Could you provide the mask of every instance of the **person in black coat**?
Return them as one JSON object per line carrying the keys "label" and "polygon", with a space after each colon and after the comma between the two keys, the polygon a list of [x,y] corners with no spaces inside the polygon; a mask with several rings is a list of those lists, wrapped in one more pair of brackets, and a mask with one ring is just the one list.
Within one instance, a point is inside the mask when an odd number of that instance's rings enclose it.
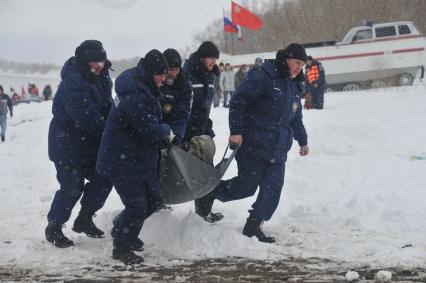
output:
{"label": "person in black coat", "polygon": [[50,84],[49,84],[45,86],[43,90],[43,94],[45,101],[49,100],[51,98],[52,92],[52,88]]}
{"label": "person in black coat", "polygon": [[113,237],[113,258],[128,264],[138,264],[143,262],[143,258],[133,252],[143,250],[143,243],[138,237],[146,218],[163,206],[163,196],[159,186],[159,169],[160,147],[167,140],[172,141],[174,136],[170,126],[162,120],[162,111],[160,101],[161,94],[159,87],[165,79],[168,72],[167,63],[162,53],[154,49],[147,53],[145,57],[140,60],[137,67],[126,70],[117,78],[115,88],[117,95],[109,115],[99,151],[97,163],[97,171],[103,176],[111,180],[125,207],[123,211],[113,219],[113,228],[111,233]]}
{"label": "person in black coat", "polygon": [[215,75],[219,76],[220,74],[216,61],[219,57],[219,51],[215,44],[209,41],[206,41],[201,44],[196,52],[190,55],[189,59],[185,63],[183,68],[189,79],[193,90],[193,96],[190,119],[183,142],[189,143],[194,136],[208,135],[213,138],[215,134],[213,130],[213,125],[212,121],[209,117],[215,91],[214,83]]}
{"label": "person in black coat", "polygon": [[300,153],[303,157],[308,154],[309,150],[306,131],[303,123],[301,99],[302,90],[301,85],[304,79],[302,70],[306,60],[305,48],[298,44],[291,44],[286,48],[278,51],[275,60],[268,60],[260,66],[250,71],[247,77],[238,88],[230,102],[229,123],[230,131],[229,144],[240,147],[236,155],[236,159],[238,167],[238,176],[221,182],[211,193],[199,200],[199,214],[204,218],[211,213],[212,206],[215,199],[225,202],[241,199],[254,195],[259,187],[259,192],[243,230],[243,234],[249,237],[256,236],[259,241],[270,243],[274,242],[275,238],[265,236],[261,229],[262,221],[268,221],[272,216],[278,205],[284,181],[285,163],[287,159],[287,154],[291,147],[294,139],[298,141],[300,148]]}
{"label": "person in black coat", "polygon": [[10,117],[13,117],[13,105],[12,101],[8,95],[4,93],[4,89],[0,84],[0,133],[1,141],[4,142],[5,140],[6,129],[7,123],[7,116],[8,110],[9,108]]}
{"label": "person in black coat", "polygon": [[192,90],[188,78],[181,68],[182,62],[181,58],[178,52],[174,49],[169,48],[162,53],[166,59],[169,69],[165,83],[160,88],[162,95],[160,100],[163,112],[163,121],[169,124],[175,136],[173,140],[173,144],[178,145],[182,142],[189,121],[191,96]]}
{"label": "person in black coat", "polygon": [[[183,142],[184,142],[184,148],[189,149],[192,138],[199,136],[206,135],[214,139],[215,135],[213,129],[213,123],[209,116],[214,97],[216,93],[214,84],[215,80],[215,76],[220,76],[220,72],[219,68],[216,64],[216,62],[219,57],[219,51],[215,44],[209,41],[201,43],[197,51],[190,55],[189,59],[185,63],[183,68],[188,76],[193,90],[193,96],[190,119]],[[221,215],[209,213],[206,217],[206,219],[215,218],[214,222],[220,220]],[[199,212],[198,206],[199,202],[195,199],[195,212]]]}
{"label": "person in black coat", "polygon": [[73,242],[62,234],[62,226],[69,220],[73,208],[81,196],[81,210],[73,225],[73,230],[79,233],[83,232],[90,237],[98,238],[104,236],[104,232],[97,228],[91,219],[97,210],[102,207],[112,188],[109,180],[97,174],[95,168],[98,149],[112,101],[111,91],[112,85],[108,70],[111,65],[101,42],[94,40],[86,40],[75,50],[75,56],[70,58],[63,66],[61,74],[62,79],[54,99],[52,109],[53,116],[49,129],[48,150],[50,160],[54,162],[60,187],[54,196],[48,216],[48,225],[45,231],[46,240],[61,248],[72,246]]}

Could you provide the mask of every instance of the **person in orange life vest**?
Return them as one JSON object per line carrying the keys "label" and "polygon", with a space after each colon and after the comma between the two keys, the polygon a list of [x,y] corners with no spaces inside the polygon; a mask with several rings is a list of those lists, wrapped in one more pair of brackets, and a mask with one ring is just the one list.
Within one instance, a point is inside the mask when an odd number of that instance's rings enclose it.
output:
{"label": "person in orange life vest", "polygon": [[304,109],[323,109],[324,103],[324,92],[326,88],[326,84],[324,68],[323,68],[321,63],[315,60],[309,55],[306,62],[306,69],[305,88],[306,86],[305,95],[305,102]]}

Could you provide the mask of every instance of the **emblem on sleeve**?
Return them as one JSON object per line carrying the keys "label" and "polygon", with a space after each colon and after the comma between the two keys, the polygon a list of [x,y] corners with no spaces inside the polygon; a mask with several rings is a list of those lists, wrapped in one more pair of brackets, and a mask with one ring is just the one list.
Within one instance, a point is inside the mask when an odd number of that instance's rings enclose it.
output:
{"label": "emblem on sleeve", "polygon": [[164,113],[168,114],[172,112],[173,108],[173,105],[171,104],[165,104],[164,107]]}
{"label": "emblem on sleeve", "polygon": [[294,112],[295,114],[298,109],[298,103],[297,102],[293,102],[292,107],[293,114]]}

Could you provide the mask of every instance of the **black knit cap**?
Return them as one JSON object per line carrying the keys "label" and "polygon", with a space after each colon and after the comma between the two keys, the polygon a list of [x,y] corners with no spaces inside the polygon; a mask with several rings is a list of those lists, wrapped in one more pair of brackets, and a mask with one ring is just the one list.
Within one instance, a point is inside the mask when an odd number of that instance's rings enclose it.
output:
{"label": "black knit cap", "polygon": [[169,68],[180,68],[182,64],[182,62],[181,58],[179,54],[175,49],[169,48],[164,51],[163,54],[166,59]]}
{"label": "black knit cap", "polygon": [[287,59],[297,59],[306,62],[307,58],[307,55],[304,47],[301,45],[297,43],[292,43],[286,47],[283,51],[286,58]]}
{"label": "black knit cap", "polygon": [[153,75],[167,74],[168,72],[168,65],[166,59],[162,53],[156,49],[153,49],[146,54],[144,59],[143,60],[143,65],[145,70],[148,74]]}
{"label": "black knit cap", "polygon": [[201,58],[214,58],[218,59],[219,57],[219,51],[217,47],[213,42],[209,41],[206,41],[201,44],[196,52],[197,55]]}
{"label": "black knit cap", "polygon": [[79,65],[85,65],[89,62],[96,62],[107,61],[107,56],[106,52],[103,47],[101,42],[97,40],[86,40],[80,44],[76,49],[75,52],[76,60]]}

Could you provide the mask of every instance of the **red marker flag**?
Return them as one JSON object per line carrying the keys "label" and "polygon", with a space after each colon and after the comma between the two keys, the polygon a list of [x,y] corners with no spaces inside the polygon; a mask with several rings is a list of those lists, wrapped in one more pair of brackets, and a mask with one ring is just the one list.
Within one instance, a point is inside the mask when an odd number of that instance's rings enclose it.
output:
{"label": "red marker flag", "polygon": [[259,30],[262,28],[263,24],[262,20],[250,11],[247,9],[237,4],[232,1],[232,22],[237,25],[243,26],[249,29]]}

